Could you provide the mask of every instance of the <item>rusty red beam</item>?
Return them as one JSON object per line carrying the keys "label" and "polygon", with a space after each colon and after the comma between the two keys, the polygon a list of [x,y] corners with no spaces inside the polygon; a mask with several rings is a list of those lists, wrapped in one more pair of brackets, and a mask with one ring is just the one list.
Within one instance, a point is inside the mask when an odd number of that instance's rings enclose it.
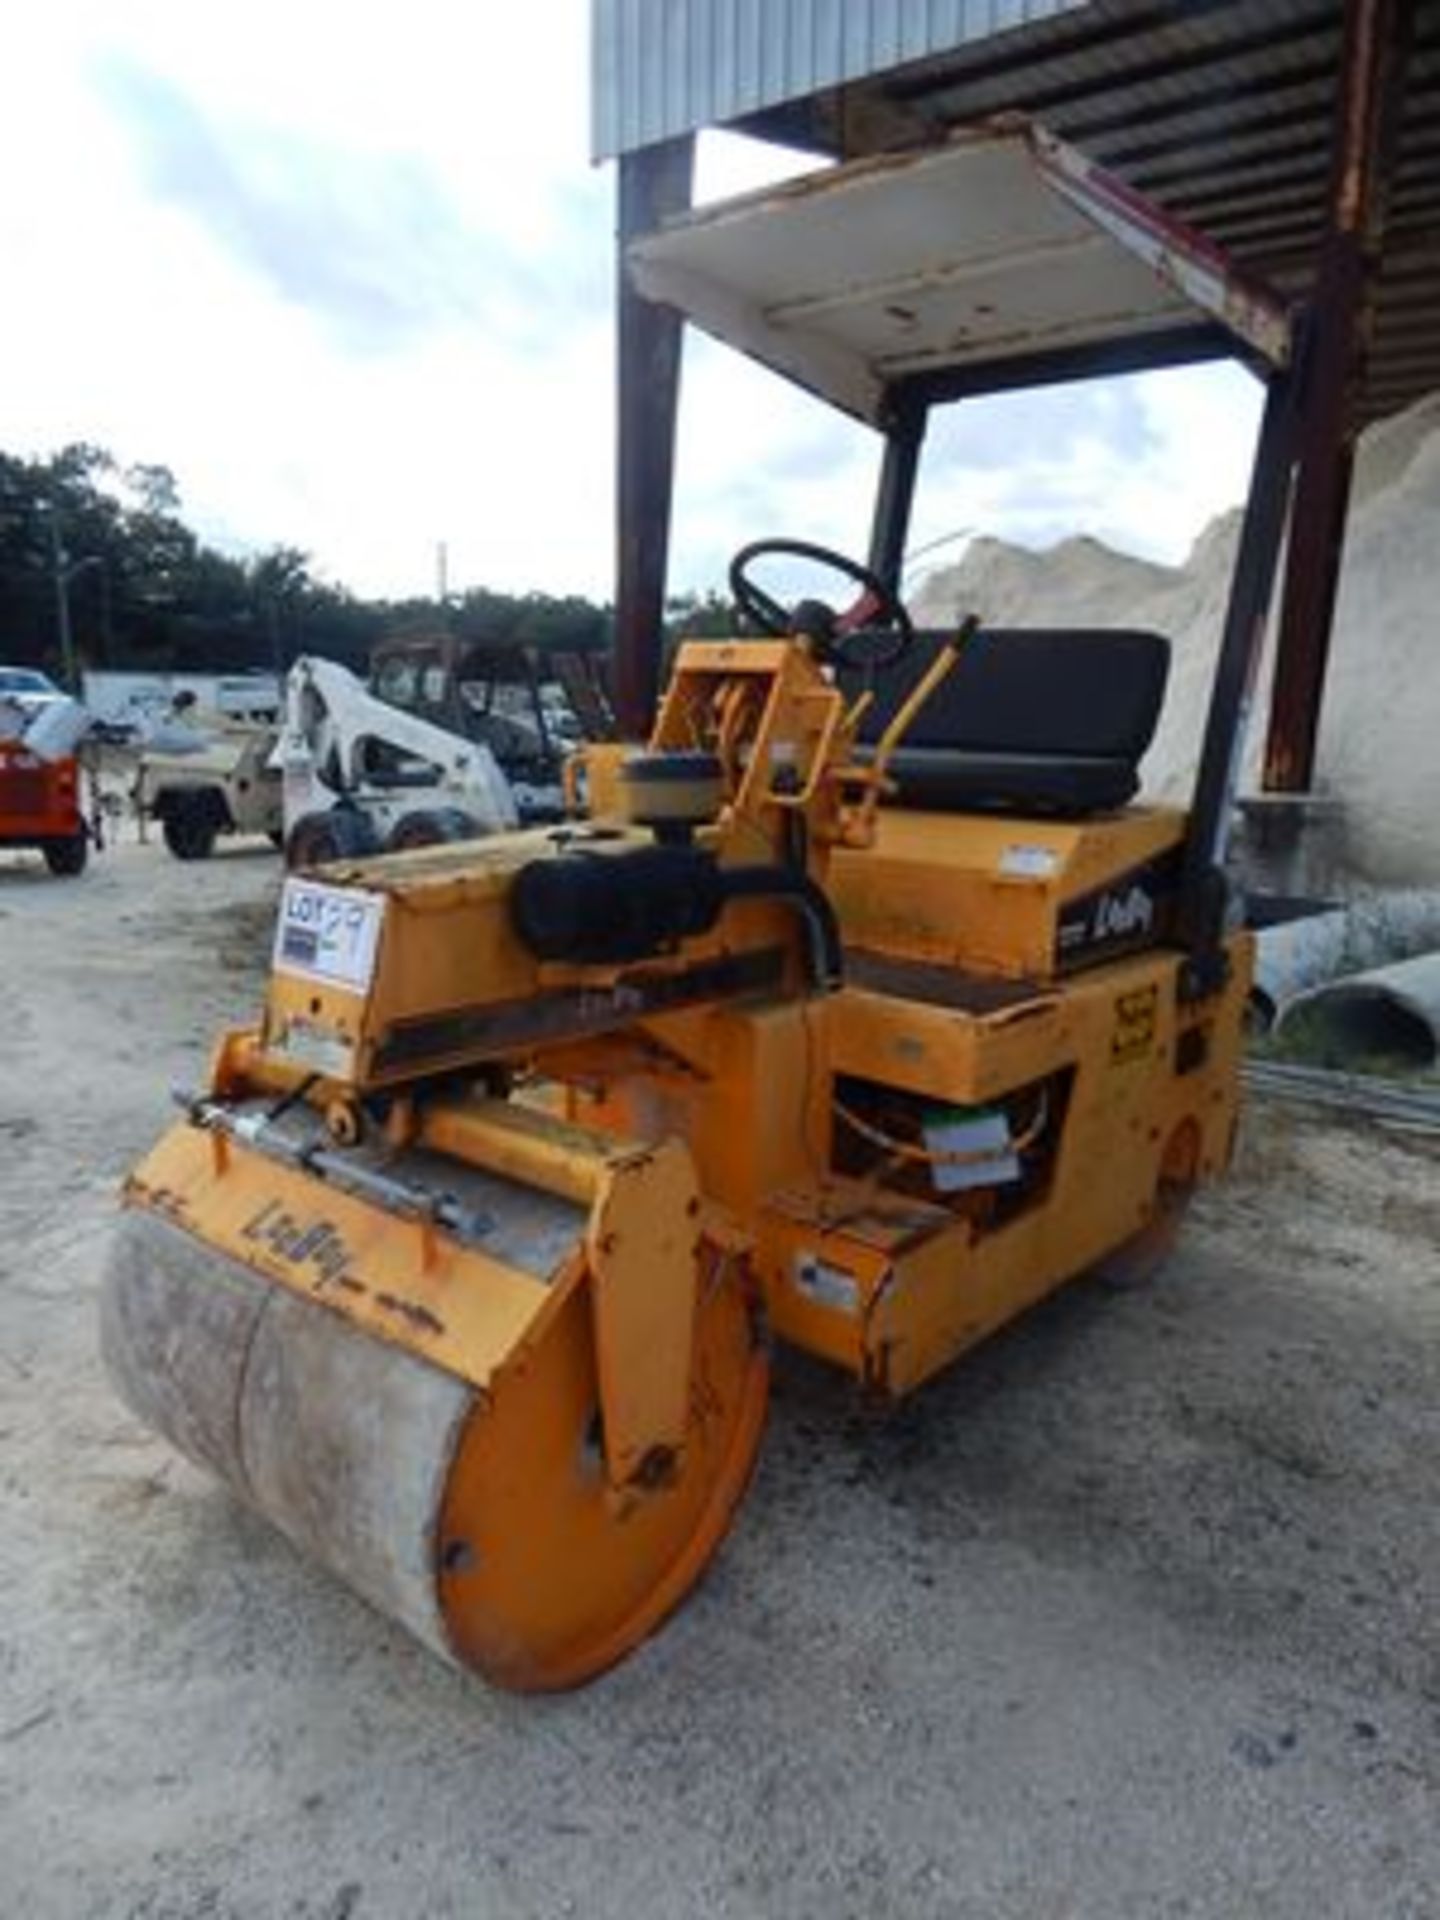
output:
{"label": "rusty red beam", "polygon": [[680,314],[644,299],[632,284],[627,263],[628,243],[691,205],[695,140],[689,136],[623,155],[619,161],[617,276],[617,537],[614,704],[622,738],[643,739],[648,733],[655,707],[661,665],[683,325]]}
{"label": "rusty red beam", "polygon": [[1355,438],[1362,413],[1366,368],[1374,320],[1374,297],[1384,246],[1390,186],[1403,103],[1406,62],[1413,29],[1414,0],[1347,0],[1328,194],[1328,217],[1311,308],[1310,354],[1263,778],[1269,791],[1304,792],[1311,788],[1350,490]]}

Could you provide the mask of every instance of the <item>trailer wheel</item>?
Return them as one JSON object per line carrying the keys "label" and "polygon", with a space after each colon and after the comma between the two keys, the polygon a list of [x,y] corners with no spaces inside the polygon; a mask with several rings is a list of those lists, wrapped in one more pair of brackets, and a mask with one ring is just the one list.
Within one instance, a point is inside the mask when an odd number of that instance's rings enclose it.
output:
{"label": "trailer wheel", "polygon": [[58,877],[76,877],[84,871],[88,857],[88,837],[83,831],[65,838],[47,842],[42,850],[49,872]]}
{"label": "trailer wheel", "polygon": [[467,814],[456,808],[418,809],[402,816],[392,829],[387,841],[387,850],[396,852],[458,841],[475,837],[481,832],[476,822]]}
{"label": "trailer wheel", "polygon": [[208,858],[213,853],[218,827],[213,806],[205,798],[176,795],[172,797],[162,819],[162,831],[166,846],[174,857],[183,861],[193,861]]}
{"label": "trailer wheel", "polygon": [[342,806],[303,815],[291,829],[285,844],[286,865],[290,870],[303,870],[341,860],[364,857],[379,850],[376,834],[369,819],[353,807]]}

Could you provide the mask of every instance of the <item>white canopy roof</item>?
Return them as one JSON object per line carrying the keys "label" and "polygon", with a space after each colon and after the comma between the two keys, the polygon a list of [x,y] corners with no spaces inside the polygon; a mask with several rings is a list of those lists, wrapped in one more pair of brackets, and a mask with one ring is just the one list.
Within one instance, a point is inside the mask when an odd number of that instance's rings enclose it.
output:
{"label": "white canopy roof", "polygon": [[635,282],[645,296],[674,306],[708,332],[874,425],[883,422],[890,390],[916,376],[974,371],[977,390],[1033,357],[1124,346],[1210,322],[1227,329],[1239,352],[1279,365],[1289,356],[1289,322],[1279,298],[1240,277],[1216,248],[1034,123],[1011,116],[954,136],[942,146],[828,168],[768,190],[701,209],[633,243],[629,255]]}

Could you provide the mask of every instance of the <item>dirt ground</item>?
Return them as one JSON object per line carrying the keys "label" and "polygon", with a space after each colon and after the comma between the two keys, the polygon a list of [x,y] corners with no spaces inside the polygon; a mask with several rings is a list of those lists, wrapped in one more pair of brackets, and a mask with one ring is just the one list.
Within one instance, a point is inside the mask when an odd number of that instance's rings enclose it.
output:
{"label": "dirt ground", "polygon": [[699,1594],[639,1655],[586,1692],[548,1700],[506,1698],[451,1672],[345,1593],[137,1425],[111,1396],[95,1355],[94,1288],[119,1178],[167,1120],[169,1085],[194,1080],[213,1031],[252,1010],[279,870],[269,852],[236,848],[199,867],[130,844],[75,882],[54,882],[30,859],[0,855],[0,1914],[27,1920],[588,1916],[1022,1917],[1336,1916],[1421,1920],[1440,1905],[1440,1148],[1251,1105],[1237,1177],[1202,1203],[1164,1280],[1137,1294],[1080,1284],[974,1356],[885,1426],[860,1417],[843,1380],[789,1359],[781,1364],[762,1469],[732,1537]]}

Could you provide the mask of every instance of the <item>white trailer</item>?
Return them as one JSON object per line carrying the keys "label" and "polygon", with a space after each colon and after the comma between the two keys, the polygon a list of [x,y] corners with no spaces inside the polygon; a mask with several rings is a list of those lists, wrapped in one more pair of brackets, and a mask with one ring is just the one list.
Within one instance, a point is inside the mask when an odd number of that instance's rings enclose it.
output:
{"label": "white trailer", "polygon": [[192,696],[190,711],[202,726],[226,722],[274,723],[278,718],[282,696],[281,681],[274,673],[258,672],[227,675],[172,672],[144,672],[121,670],[87,670],[83,676],[83,701],[96,719],[112,727],[126,729],[145,741],[169,719],[180,695]]}

